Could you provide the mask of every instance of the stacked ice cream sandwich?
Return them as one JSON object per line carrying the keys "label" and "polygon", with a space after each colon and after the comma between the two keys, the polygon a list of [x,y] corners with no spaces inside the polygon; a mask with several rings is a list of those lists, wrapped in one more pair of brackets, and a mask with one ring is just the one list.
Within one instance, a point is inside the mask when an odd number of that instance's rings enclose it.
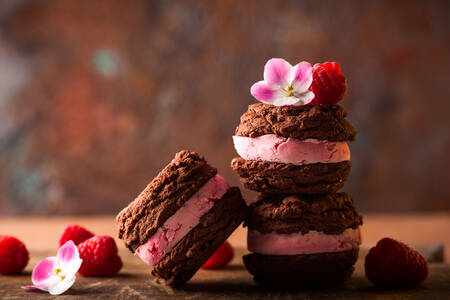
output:
{"label": "stacked ice cream sandwich", "polygon": [[363,220],[355,209],[352,198],[348,193],[336,192],[342,188],[349,175],[351,166],[348,142],[354,140],[356,132],[346,118],[346,111],[337,104],[343,98],[346,88],[346,82],[337,63],[316,64],[313,68],[307,61],[292,66],[283,59],[272,59],[267,62],[264,72],[264,80],[252,85],[251,94],[263,103],[252,104],[243,116],[233,138],[236,150],[240,157],[233,159],[231,166],[238,173],[244,186],[261,193],[256,202],[251,205],[245,223],[248,228],[248,248],[251,254],[244,256],[244,263],[257,282],[267,285],[295,287],[321,286],[342,282],[352,274],[361,241],[359,228]]}

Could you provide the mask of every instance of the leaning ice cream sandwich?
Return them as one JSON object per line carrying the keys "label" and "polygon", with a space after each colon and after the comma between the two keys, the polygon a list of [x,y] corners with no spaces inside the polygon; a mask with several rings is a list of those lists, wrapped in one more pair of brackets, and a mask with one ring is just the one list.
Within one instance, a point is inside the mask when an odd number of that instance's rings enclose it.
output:
{"label": "leaning ice cream sandwich", "polygon": [[361,240],[359,227],[362,223],[362,218],[355,210],[352,197],[344,192],[335,194],[310,196],[302,195],[275,195],[263,194],[258,201],[250,206],[248,216],[244,224],[248,227],[248,250],[253,253],[244,256],[244,262],[247,269],[254,277],[255,281],[266,285],[295,287],[324,286],[344,281],[353,273],[353,266],[357,259]]}
{"label": "leaning ice cream sandwich", "polygon": [[342,188],[349,174],[351,166],[349,149],[347,141],[354,141],[356,131],[345,118],[347,113],[340,105],[332,105],[275,106],[269,104],[257,103],[249,106],[248,111],[241,116],[241,121],[233,137],[235,148],[240,157],[233,159],[231,166],[238,174],[245,187],[256,191],[270,193],[322,194],[335,192]]}
{"label": "leaning ice cream sandwich", "polygon": [[166,280],[167,284],[175,286],[185,284],[203,264],[242,222],[246,213],[246,206],[238,187],[229,187],[226,181],[217,173],[217,169],[211,166],[197,153],[184,150],[176,154],[175,158],[156,176],[138,197],[119,213],[117,220],[119,231],[119,236],[130,250],[137,255],[146,263],[153,267],[152,274],[156,277]]}

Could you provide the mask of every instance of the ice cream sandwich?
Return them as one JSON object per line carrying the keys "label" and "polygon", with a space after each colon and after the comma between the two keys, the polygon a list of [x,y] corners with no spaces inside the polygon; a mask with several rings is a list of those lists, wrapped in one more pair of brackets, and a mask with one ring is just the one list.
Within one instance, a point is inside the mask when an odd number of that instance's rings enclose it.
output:
{"label": "ice cream sandwich", "polygon": [[124,242],[127,248],[141,258],[144,262],[153,267],[152,274],[156,277],[165,280],[167,284],[174,286],[182,285],[189,280],[202,265],[242,222],[246,213],[247,207],[241,196],[239,188],[229,186],[223,177],[217,173],[217,169],[211,166],[197,153],[184,150],[176,154],[175,158],[153,179],[137,198],[117,215],[118,235]]}

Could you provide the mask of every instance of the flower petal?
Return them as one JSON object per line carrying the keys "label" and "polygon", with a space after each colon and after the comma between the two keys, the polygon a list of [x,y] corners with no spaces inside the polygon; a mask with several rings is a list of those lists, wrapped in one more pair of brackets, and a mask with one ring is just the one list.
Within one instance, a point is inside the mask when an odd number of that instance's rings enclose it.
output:
{"label": "flower petal", "polygon": [[256,82],[258,83],[253,84],[250,90],[251,94],[258,100],[264,103],[268,103],[271,104],[275,95],[277,94],[276,90],[270,87],[263,81]]}
{"label": "flower petal", "polygon": [[81,265],[82,261],[79,256],[78,248],[76,246],[73,241],[69,240],[62,246],[58,250],[57,256],[57,260],[58,268],[61,269],[65,276],[71,276],[76,274]]}
{"label": "flower petal", "polygon": [[39,286],[47,286],[46,282],[48,281],[52,281],[52,278],[54,267],[56,264],[56,257],[48,257],[48,258],[41,260],[34,268],[32,272],[32,281],[35,286],[39,288],[41,287]]}
{"label": "flower petal", "polygon": [[34,287],[40,290],[48,292],[49,290],[50,289],[61,281],[61,279],[57,276],[53,274],[49,278],[38,283],[36,283],[35,282]]}
{"label": "flower petal", "polygon": [[29,291],[34,292],[38,292],[36,291],[42,292],[42,290],[33,285],[29,285],[27,286],[22,286],[21,288],[26,290]]}
{"label": "flower petal", "polygon": [[284,88],[290,83],[289,80],[292,68],[291,64],[285,60],[280,58],[272,58],[265,64],[264,71],[264,80],[268,86],[274,86],[272,85],[280,86]]}
{"label": "flower petal", "polygon": [[283,106],[294,105],[298,103],[299,101],[299,99],[295,97],[291,97],[281,96],[283,97],[278,97],[275,99],[274,100],[272,104],[276,106]]}
{"label": "flower petal", "polygon": [[302,93],[306,91],[307,91],[311,84],[313,79],[312,72],[312,68],[311,64],[305,61],[298,63],[294,68],[294,76],[291,84],[296,92]]}
{"label": "flower petal", "polygon": [[294,105],[299,106],[308,104],[313,100],[315,96],[313,92],[309,91],[307,92],[302,94],[298,96],[297,101],[298,102],[291,104]]}
{"label": "flower petal", "polygon": [[77,248],[71,239],[64,244],[64,245],[59,248],[57,253],[58,261],[63,263],[67,263],[74,259],[77,251]]}
{"label": "flower petal", "polygon": [[67,277],[63,280],[61,280],[56,284],[50,287],[49,290],[48,290],[51,295],[59,295],[65,292],[66,291],[74,284],[76,277],[75,275]]}

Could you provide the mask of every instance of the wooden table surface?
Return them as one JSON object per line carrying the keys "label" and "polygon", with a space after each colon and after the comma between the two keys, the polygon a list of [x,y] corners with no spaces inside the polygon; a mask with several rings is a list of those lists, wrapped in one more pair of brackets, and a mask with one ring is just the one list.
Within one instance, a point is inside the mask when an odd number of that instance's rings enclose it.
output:
{"label": "wooden table surface", "polygon": [[[378,290],[364,277],[363,259],[368,247],[383,237],[388,236],[398,239],[410,244],[439,243],[444,244],[447,263],[450,256],[450,214],[428,214],[426,215],[365,215],[363,230],[364,246],[353,277],[343,286],[324,290],[300,291],[268,291],[254,284],[251,277],[242,265],[242,256],[245,252],[245,229],[240,228],[228,239],[236,249],[235,258],[227,268],[219,271],[200,270],[183,289],[177,290],[155,283],[149,273],[149,268],[124,248],[121,241],[117,241],[124,266],[119,275],[111,278],[86,278],[79,276],[73,288],[61,297],[79,299],[95,298],[102,299],[168,299],[172,298],[183,299],[200,299],[204,298],[215,299],[249,298],[254,299],[319,298],[332,297],[337,299],[386,298],[417,299],[450,299],[450,265],[446,263],[430,263],[430,276],[421,287],[412,289],[383,291]],[[108,234],[115,236],[114,216],[96,217],[18,218],[0,218],[0,232],[14,235],[24,241],[30,251],[31,258],[24,274],[13,276],[0,276],[0,299],[21,299],[25,298],[44,299],[51,297],[45,293],[32,293],[21,290],[19,286],[31,284],[30,273],[34,265],[41,259],[55,254],[58,237],[65,225],[75,223],[83,225],[98,234]]]}
{"label": "wooden table surface", "polygon": [[[391,237],[402,241],[408,244],[418,244],[441,243],[445,246],[445,253],[446,261],[450,263],[450,213],[441,213],[439,214],[373,214],[363,215],[364,219],[364,223],[362,227],[363,244],[370,246],[376,244],[377,241],[384,237]],[[71,224],[79,224],[86,227],[96,234],[108,234],[116,238],[116,227],[114,216],[97,216],[87,217],[83,216],[51,217],[32,217],[10,218],[0,216],[0,233],[8,234],[16,236],[25,242],[29,249],[41,251],[52,250],[56,247],[60,234],[66,225]],[[246,229],[239,227],[232,235],[229,240],[234,247],[246,248]],[[123,244],[120,240],[116,239],[118,246],[124,248]]]}

